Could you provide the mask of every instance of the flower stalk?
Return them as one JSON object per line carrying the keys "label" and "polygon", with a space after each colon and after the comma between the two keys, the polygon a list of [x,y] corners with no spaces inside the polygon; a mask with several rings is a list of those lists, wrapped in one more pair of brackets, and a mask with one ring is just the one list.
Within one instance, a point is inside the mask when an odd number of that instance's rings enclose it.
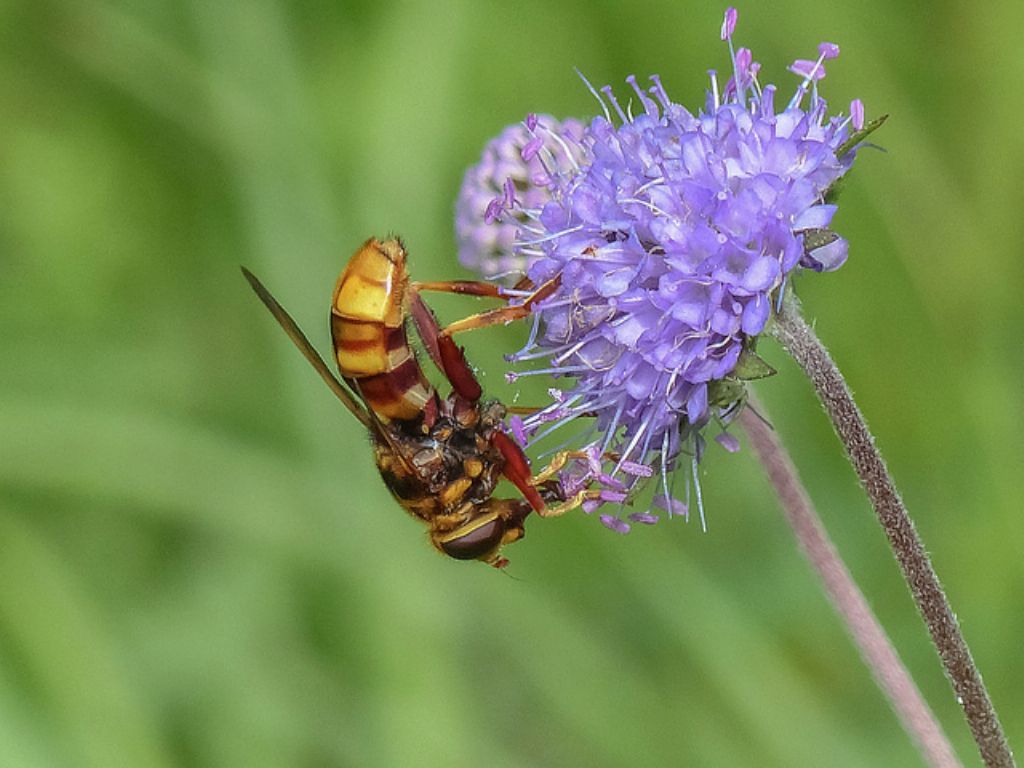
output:
{"label": "flower stalk", "polygon": [[1010,768],[1015,763],[1000,722],[956,619],[922,542],[897,490],[865,421],[843,377],[826,349],[802,316],[794,298],[789,298],[769,331],[811,380],[820,399],[874,508],[917,606],[924,620],[986,766],[993,768]]}
{"label": "flower stalk", "polygon": [[784,514],[805,555],[817,573],[834,608],[844,622],[862,657],[899,719],[904,729],[916,744],[926,764],[935,768],[956,768],[961,765],[946,735],[898,655],[884,629],[875,616],[828,535],[801,481],[790,456],[778,436],[764,418],[764,410],[760,404],[751,401],[752,408],[743,408],[739,420],[780,501]]}

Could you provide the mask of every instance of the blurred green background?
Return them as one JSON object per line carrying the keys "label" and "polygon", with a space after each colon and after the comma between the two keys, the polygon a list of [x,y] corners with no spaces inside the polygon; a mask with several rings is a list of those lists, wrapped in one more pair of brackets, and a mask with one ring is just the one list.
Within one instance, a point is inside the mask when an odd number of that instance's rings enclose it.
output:
{"label": "blurred green background", "polygon": [[[619,537],[584,515],[531,523],[507,573],[440,558],[381,487],[362,433],[297,354],[240,278],[240,262],[256,271],[324,349],[327,300],[343,260],[370,234],[402,233],[418,278],[467,277],[453,261],[452,205],[462,174],[489,138],[530,111],[589,116],[596,106],[573,72],[576,65],[598,84],[657,71],[680,103],[702,104],[707,70],[727,62],[717,34],[724,5],[689,2],[354,2],[192,1],[0,3],[0,764],[7,766],[327,766],[918,765],[918,760],[806,566],[749,451],[730,456],[713,444],[703,468],[710,532],[677,520]],[[839,273],[800,280],[804,303],[858,395],[945,582],[1012,742],[1024,749],[1022,462],[1021,156],[1022,4],[783,1],[742,5],[737,37],[763,63],[762,80],[792,86],[784,66],[830,39],[844,48],[823,89],[837,109],[856,96],[891,119],[877,138],[889,151],[861,153],[835,225],[851,240],[851,259]],[[759,388],[775,424],[791,448],[834,537],[933,707],[970,764],[975,750],[878,527],[807,384],[772,345],[763,346],[782,373]],[[465,339],[490,393],[511,400],[500,354],[522,342],[522,327],[508,326]],[[435,305],[450,320],[484,305],[442,296]]]}

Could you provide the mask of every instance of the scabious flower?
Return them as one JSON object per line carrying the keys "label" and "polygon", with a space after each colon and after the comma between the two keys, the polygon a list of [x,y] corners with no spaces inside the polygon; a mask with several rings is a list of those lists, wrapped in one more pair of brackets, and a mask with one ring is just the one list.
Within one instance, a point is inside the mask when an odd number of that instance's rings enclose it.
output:
{"label": "scabious flower", "polygon": [[[592,417],[593,440],[560,478],[567,492],[592,488],[585,509],[628,500],[641,480],[659,471],[663,488],[654,501],[669,513],[686,513],[687,506],[673,498],[668,476],[684,457],[691,466],[686,489],[687,505],[692,485],[703,518],[696,468],[705,447],[702,431],[714,419],[724,426],[744,403],[743,381],[773,372],[753,351],[795,270],[832,271],[847,259],[847,242],[829,229],[836,210],[829,194],[854,161],[855,145],[863,135],[863,106],[854,101],[848,117],[830,115],[817,87],[839,47],[823,42],[816,60],[797,60],[789,69],[802,78],[790,99],[779,107],[776,86],[758,83],[759,66],[748,49],[732,47],[737,12],[728,9],[722,28],[733,70],[723,88],[714,72],[703,109],[694,113],[671,100],[657,75],[645,91],[632,76],[626,79],[637,99],[624,110],[609,86],[592,91],[604,110],[579,137],[551,142],[551,130],[524,123],[541,168],[527,188],[507,184],[487,209],[487,217],[515,230],[512,254],[525,263],[532,284],[555,289],[533,307],[533,328],[527,345],[508,359],[518,363],[546,359],[544,367],[513,372],[509,378],[544,373],[572,384],[553,393],[553,402],[514,426],[533,443],[582,416]],[[617,515],[602,514],[601,521],[614,531],[627,532],[630,524]],[[652,523],[658,518],[648,511],[629,516],[633,522]],[[728,451],[739,447],[731,435],[719,441]]]}
{"label": "scabious flower", "polygon": [[[552,174],[576,172],[583,157],[581,142],[584,131],[584,123],[573,119],[559,121],[548,115],[531,115],[522,123],[509,126],[486,145],[479,162],[466,171],[456,205],[456,233],[459,261],[463,266],[491,279],[513,273],[524,274],[529,256],[514,249],[517,230],[526,220],[525,210],[537,210],[551,200]],[[515,209],[509,204],[501,221],[494,218],[500,209],[494,203],[496,196],[520,199],[522,210]]]}

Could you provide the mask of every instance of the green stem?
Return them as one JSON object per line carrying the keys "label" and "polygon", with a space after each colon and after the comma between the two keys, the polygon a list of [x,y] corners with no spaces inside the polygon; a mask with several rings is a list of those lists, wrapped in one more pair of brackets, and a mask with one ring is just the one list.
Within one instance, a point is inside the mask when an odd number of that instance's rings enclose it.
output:
{"label": "green stem", "polygon": [[776,433],[765,420],[767,416],[762,406],[751,399],[752,408],[745,408],[738,417],[778,496],[785,516],[808,560],[817,573],[834,608],[844,622],[861,655],[906,731],[916,743],[927,765],[937,768],[957,768],[962,765],[942,729],[836,549],[810,499],[788,452]]}
{"label": "green stem", "polygon": [[915,601],[928,629],[986,766],[993,768],[1012,768],[1015,763],[998,717],[955,617],[921,540],[890,476],[872,435],[841,374],[825,348],[801,315],[794,301],[786,304],[773,325],[772,333],[812,381],[855,470],[873,506]]}

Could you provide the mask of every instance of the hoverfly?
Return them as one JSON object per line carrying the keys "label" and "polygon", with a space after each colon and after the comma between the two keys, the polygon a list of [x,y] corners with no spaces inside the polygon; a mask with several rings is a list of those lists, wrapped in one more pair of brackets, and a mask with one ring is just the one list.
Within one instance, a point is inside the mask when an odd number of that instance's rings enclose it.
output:
{"label": "hoverfly", "polygon": [[[499,568],[508,564],[500,549],[524,536],[524,520],[532,510],[545,517],[564,513],[583,502],[583,493],[567,499],[558,481],[551,478],[568,456],[556,456],[547,469],[533,476],[526,455],[502,429],[507,410],[499,401],[481,399],[481,387],[451,333],[528,315],[530,304],[554,291],[554,285],[541,286],[521,305],[503,307],[469,317],[442,329],[419,293],[426,290],[505,298],[498,285],[472,281],[413,283],[406,269],[407,253],[400,239],[370,239],[355,252],[337,281],[331,305],[331,332],[340,378],[334,375],[292,318],[251,272],[242,267],[245,278],[290,338],[338,398],[370,433],[375,463],[387,488],[406,511],[427,525],[431,543],[439,552],[459,560],[477,559]],[[428,354],[452,385],[452,393],[442,398],[425,376],[406,333],[407,317],[411,316]],[[496,485],[503,475],[523,494],[521,499],[494,499]]]}

